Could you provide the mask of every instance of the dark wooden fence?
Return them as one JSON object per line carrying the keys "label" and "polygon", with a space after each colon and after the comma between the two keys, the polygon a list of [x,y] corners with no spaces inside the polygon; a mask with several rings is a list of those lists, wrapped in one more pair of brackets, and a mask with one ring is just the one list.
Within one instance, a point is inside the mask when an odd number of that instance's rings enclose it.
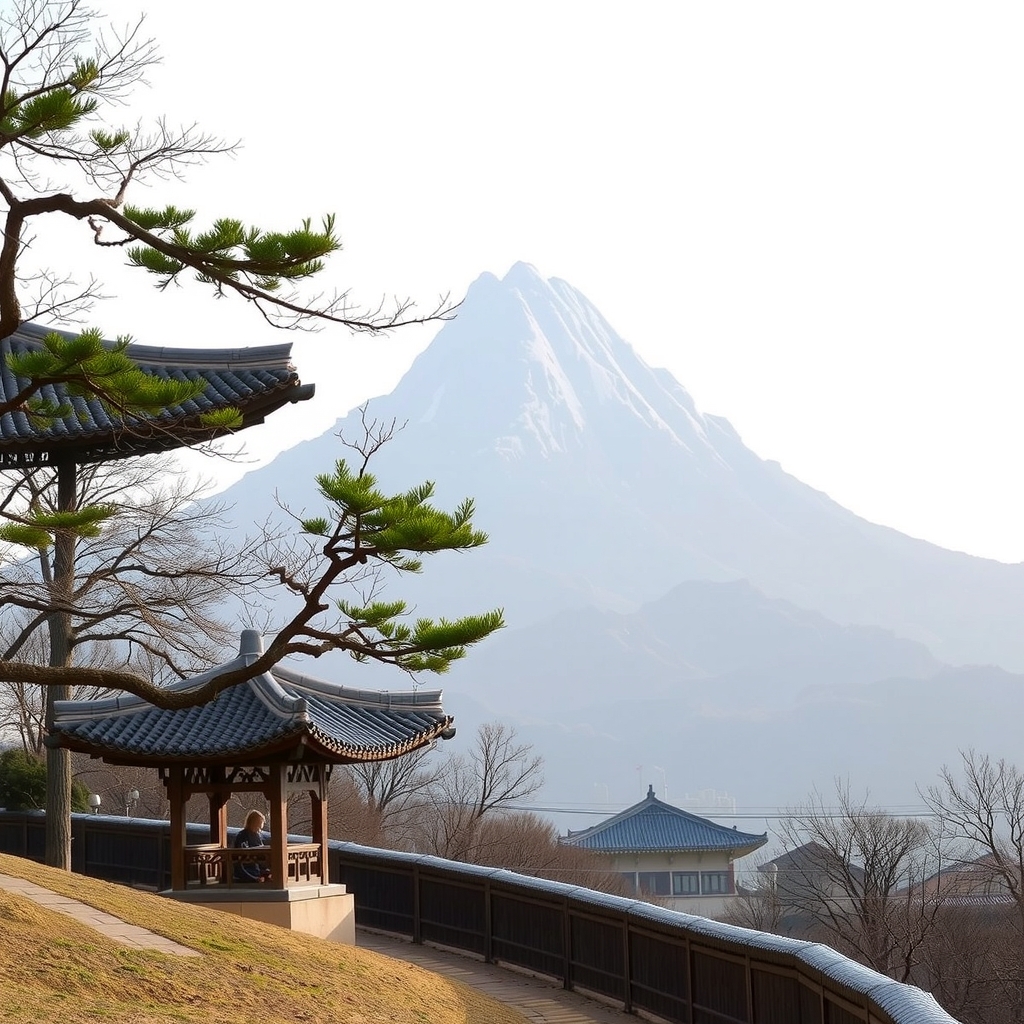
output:
{"label": "dark wooden fence", "polygon": [[[491,961],[550,976],[568,988],[600,995],[626,1008],[682,1024],[957,1024],[929,995],[858,965],[826,946],[728,926],[632,900],[490,868],[333,842],[329,850],[330,880],[344,883],[355,896],[357,924],[465,951]],[[170,888],[168,823],[100,815],[73,816],[73,871],[146,888]],[[0,851],[42,861],[44,822],[43,813],[0,812]],[[189,841],[202,842],[208,836],[206,827],[190,826]]]}

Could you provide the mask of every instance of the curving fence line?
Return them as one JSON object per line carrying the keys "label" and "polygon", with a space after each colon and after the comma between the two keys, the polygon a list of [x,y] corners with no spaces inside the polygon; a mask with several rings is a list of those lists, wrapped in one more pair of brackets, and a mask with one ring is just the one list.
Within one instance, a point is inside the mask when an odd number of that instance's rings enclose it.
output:
{"label": "curving fence line", "polygon": [[[628,1010],[681,1024],[957,1024],[930,995],[857,964],[827,946],[735,927],[570,885],[527,877],[510,871],[462,864],[437,858],[331,842],[329,852],[330,881],[344,883],[355,896],[357,924],[464,951],[483,959],[555,978],[567,988],[604,997]],[[73,869],[83,874],[132,885],[161,889],[170,887],[169,823],[100,815],[74,815],[73,820]],[[42,812],[0,812],[0,851],[43,860],[44,818]],[[192,825],[189,841],[206,839],[207,827]]]}

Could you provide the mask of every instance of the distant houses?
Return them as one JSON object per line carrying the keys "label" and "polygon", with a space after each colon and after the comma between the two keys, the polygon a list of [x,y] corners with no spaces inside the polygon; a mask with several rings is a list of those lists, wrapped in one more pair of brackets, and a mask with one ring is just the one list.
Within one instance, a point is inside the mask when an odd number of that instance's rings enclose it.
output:
{"label": "distant houses", "polygon": [[932,875],[923,882],[923,888],[928,900],[948,906],[959,906],[981,909],[1013,906],[1017,901],[1009,881],[1014,881],[1018,872],[1015,865],[1010,867],[1008,880],[1004,861],[1004,871],[1000,870],[995,858],[991,853],[973,860],[955,862]]}
{"label": "distant houses", "polygon": [[610,867],[622,877],[629,891],[642,897],[650,897],[669,908],[711,918],[722,917],[736,896],[734,861],[767,844],[767,834],[748,834],[719,824],[658,800],[651,785],[645,799],[603,822],[584,830],[568,833],[562,842],[602,855],[610,861]]}

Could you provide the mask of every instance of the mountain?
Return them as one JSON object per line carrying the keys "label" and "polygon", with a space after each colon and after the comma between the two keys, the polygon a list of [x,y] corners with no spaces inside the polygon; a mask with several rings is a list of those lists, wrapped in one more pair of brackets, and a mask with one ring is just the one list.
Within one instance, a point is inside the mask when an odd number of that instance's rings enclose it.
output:
{"label": "mountain", "polygon": [[546,714],[575,714],[595,705],[617,702],[627,693],[632,702],[673,697],[692,709],[715,707],[721,714],[759,707],[778,707],[814,687],[849,687],[891,677],[926,678],[945,668],[920,644],[875,627],[841,626],[780,600],[767,598],[746,582],[689,581],[629,614],[588,608],[562,612],[540,623],[498,634],[452,670],[445,684],[504,711],[512,710],[506,695],[514,693],[517,707],[543,708]]}
{"label": "mountain", "polygon": [[599,808],[604,816],[637,800],[651,784],[672,803],[709,791],[729,795],[753,817],[736,822],[741,830],[773,830],[775,810],[800,804],[815,787],[828,799],[836,780],[849,781],[852,793],[882,807],[918,809],[922,802],[918,792],[937,782],[942,766],[960,767],[959,751],[971,748],[1019,763],[1019,723],[1024,715],[1024,677],[989,667],[947,668],[926,679],[882,678],[872,683],[807,690],[794,699],[773,700],[765,690],[743,708],[719,708],[713,685],[694,693],[682,685],[676,697],[636,698],[626,677],[615,700],[567,711],[547,712],[536,704],[514,707],[511,693],[503,711],[480,701],[476,688],[463,684],[445,686],[445,707],[455,715],[460,733],[455,742],[469,738],[477,725],[499,715],[544,756],[546,784],[539,798],[541,807],[564,809],[558,821],[575,829],[594,821],[581,808]]}
{"label": "mountain", "polygon": [[[502,280],[485,273],[471,286],[455,320],[445,325],[390,395],[372,400],[368,415],[399,428],[370,465],[385,487],[403,489],[426,479],[436,481],[437,500],[450,507],[469,494],[491,541],[480,551],[427,559],[423,575],[394,585],[421,615],[454,615],[504,606],[509,627],[455,667],[445,683],[446,703],[460,727],[454,745],[470,742],[475,725],[500,715],[546,758],[547,792],[559,800],[594,801],[596,788],[621,804],[641,798],[656,771],[673,790],[727,789],[748,804],[789,805],[842,776],[884,802],[920,802],[915,791],[966,746],[1013,757],[1016,727],[1024,708],[1024,597],[1024,565],[1007,565],[952,552],[867,522],[747,449],[726,420],[700,413],[687,391],[666,371],[649,368],[577,290],[518,263]],[[224,492],[241,525],[279,515],[275,494],[296,511],[316,512],[313,478],[350,453],[337,439],[358,440],[364,427],[358,410],[338,420],[334,429],[285,453]],[[388,671],[343,660],[320,662],[316,672],[381,688],[402,684]]]}
{"label": "mountain", "polygon": [[[502,605],[513,627],[544,620],[557,612],[586,606],[626,612],[659,597],[684,580],[747,580],[760,591],[843,624],[877,626],[925,644],[942,662],[993,664],[1024,671],[1024,565],[1008,565],[949,551],[865,521],[746,448],[727,420],[700,413],[688,393],[667,371],[649,368],[579,292],[561,280],[544,281],[529,265],[516,264],[502,280],[485,273],[471,287],[454,320],[443,327],[391,394],[370,403],[373,417],[407,425],[374,459],[374,471],[396,489],[426,478],[436,482],[439,499],[452,504],[468,494],[477,500],[477,523],[492,536],[488,548],[429,569],[410,589],[423,611],[452,613]],[[312,477],[344,454],[333,431],[293,449],[236,484],[225,496],[255,518],[272,511],[271,496],[278,490],[296,507],[311,501]],[[360,435],[360,415],[353,411],[335,425],[350,439]]]}

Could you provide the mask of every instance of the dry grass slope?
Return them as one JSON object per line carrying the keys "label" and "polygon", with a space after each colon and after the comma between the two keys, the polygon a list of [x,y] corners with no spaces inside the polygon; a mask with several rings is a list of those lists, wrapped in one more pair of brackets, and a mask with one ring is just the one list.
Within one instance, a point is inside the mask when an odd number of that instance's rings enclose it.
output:
{"label": "dry grass slope", "polygon": [[11,893],[0,891],[0,1020],[8,1022],[58,1021],[71,1024],[109,1020],[124,1024],[236,1024],[291,1022],[324,1024],[524,1024],[521,1015],[460,984],[365,950],[335,944],[77,875],[71,875],[17,858],[0,854],[0,872],[25,878],[201,951],[204,956],[195,958],[125,948],[57,912],[52,912]]}

